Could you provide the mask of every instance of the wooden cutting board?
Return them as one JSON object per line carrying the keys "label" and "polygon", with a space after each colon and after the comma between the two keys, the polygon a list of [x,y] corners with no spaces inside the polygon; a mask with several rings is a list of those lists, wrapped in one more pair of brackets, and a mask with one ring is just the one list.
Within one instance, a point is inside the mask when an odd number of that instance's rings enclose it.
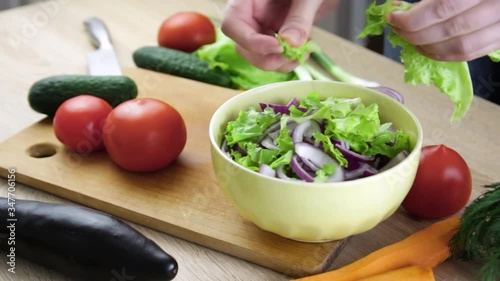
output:
{"label": "wooden cutting board", "polygon": [[291,276],[303,276],[325,271],[340,251],[346,240],[315,244],[293,241],[262,230],[242,218],[226,199],[217,185],[211,162],[208,128],[211,116],[222,103],[238,93],[237,91],[146,70],[131,68],[123,71],[137,83],[140,97],[148,97],[160,99],[172,105],[181,113],[187,126],[188,136],[186,147],[176,162],[161,171],[149,173],[133,173],[124,171],[114,164],[105,152],[89,155],[77,155],[64,148],[54,136],[50,118],[45,119],[29,127],[0,144],[0,175],[6,177],[8,168],[15,167],[17,181],[125,219],[278,271]]}

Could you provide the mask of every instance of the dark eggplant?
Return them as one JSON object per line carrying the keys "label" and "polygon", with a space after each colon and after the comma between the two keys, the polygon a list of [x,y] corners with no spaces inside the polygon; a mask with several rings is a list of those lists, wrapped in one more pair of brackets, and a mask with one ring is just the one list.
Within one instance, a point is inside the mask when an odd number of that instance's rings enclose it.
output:
{"label": "dark eggplant", "polygon": [[[49,203],[16,199],[14,205],[5,198],[0,197],[0,249],[8,253],[15,247],[15,257],[21,257],[60,272],[77,280],[109,281],[116,280],[150,281],[171,280],[177,275],[178,265],[175,259],[163,250],[154,242],[124,222],[108,214],[88,208],[76,205]],[[14,216],[9,216],[11,206],[15,208]]]}

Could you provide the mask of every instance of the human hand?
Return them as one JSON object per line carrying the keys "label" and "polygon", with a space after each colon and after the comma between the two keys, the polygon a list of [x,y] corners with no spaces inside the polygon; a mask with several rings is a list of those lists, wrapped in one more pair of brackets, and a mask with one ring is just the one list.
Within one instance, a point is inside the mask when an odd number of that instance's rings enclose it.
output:
{"label": "human hand", "polygon": [[416,46],[418,51],[424,55],[437,60],[446,61],[468,61],[485,55],[500,48],[500,0],[423,0],[408,10],[394,12],[388,15],[387,21],[393,26],[394,32]]}
{"label": "human hand", "polygon": [[229,0],[225,12],[221,27],[222,31],[236,42],[237,51],[251,63],[261,69],[286,72],[292,71],[299,63],[287,60],[280,54],[284,51],[274,33],[278,33],[290,44],[297,47],[303,44],[308,38],[314,22],[336,5],[341,0]]}

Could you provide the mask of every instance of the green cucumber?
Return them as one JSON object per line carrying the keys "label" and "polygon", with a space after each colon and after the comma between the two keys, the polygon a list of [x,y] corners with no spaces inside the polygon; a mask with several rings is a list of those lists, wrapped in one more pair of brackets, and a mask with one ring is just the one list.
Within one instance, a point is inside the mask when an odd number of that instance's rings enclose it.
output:
{"label": "green cucumber", "polygon": [[113,107],[123,102],[137,97],[138,93],[137,85],[133,80],[126,76],[100,76],[78,75],[60,75],[44,78],[34,83],[29,90],[28,99],[31,108],[37,112],[53,116],[60,105],[65,101],[73,97],[84,94],[95,96],[104,99]]}
{"label": "green cucumber", "polygon": [[147,46],[137,49],[133,54],[133,60],[138,67],[159,72],[181,77],[220,86],[230,88],[234,87],[228,73],[221,69],[216,67],[210,67],[209,63],[199,58],[195,55],[177,50],[158,46]]}

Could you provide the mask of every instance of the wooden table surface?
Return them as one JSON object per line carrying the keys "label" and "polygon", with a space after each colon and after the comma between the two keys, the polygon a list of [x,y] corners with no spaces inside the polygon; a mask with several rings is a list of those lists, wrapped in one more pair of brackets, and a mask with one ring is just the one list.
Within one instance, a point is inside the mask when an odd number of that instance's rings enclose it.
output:
{"label": "wooden table surface", "polygon": [[[89,16],[98,16],[105,21],[111,33],[120,63],[125,67],[134,67],[131,53],[139,47],[156,43],[156,32],[162,20],[176,11],[183,10],[195,10],[220,19],[223,6],[223,0],[192,0],[176,1],[154,0],[105,1],[91,0],[49,0],[40,3],[0,12],[0,66],[0,142],[6,139],[45,117],[31,110],[27,102],[27,92],[32,83],[47,76],[59,74],[86,74],[86,53],[93,50],[83,26],[83,20]],[[458,151],[468,163],[472,171],[474,191],[471,200],[481,194],[483,185],[499,181],[500,162],[495,160],[500,154],[500,133],[497,120],[500,120],[500,106],[475,97],[468,115],[461,122],[451,125],[449,119],[453,107],[448,97],[431,87],[404,85],[402,66],[390,60],[320,29],[315,29],[312,36],[338,64],[359,76],[399,90],[404,94],[406,104],[420,119],[425,133],[424,144],[444,144]],[[262,267],[154,230],[133,225],[178,259],[180,270],[176,280],[288,280],[287,276]],[[390,218],[383,222],[385,233],[378,227],[352,238],[331,267],[335,268],[351,262],[374,250],[397,241],[430,223],[430,221],[418,221],[407,216],[403,210],[399,210]],[[8,273],[6,265],[6,253],[0,256],[0,280],[51,280],[55,281],[70,280],[66,277],[18,257],[16,261],[16,274]],[[475,280],[479,265],[449,260],[435,269],[436,280]],[[31,199],[53,202],[72,202],[18,183],[16,190],[16,198]],[[7,181],[3,178],[0,182],[0,196],[7,196]]]}

